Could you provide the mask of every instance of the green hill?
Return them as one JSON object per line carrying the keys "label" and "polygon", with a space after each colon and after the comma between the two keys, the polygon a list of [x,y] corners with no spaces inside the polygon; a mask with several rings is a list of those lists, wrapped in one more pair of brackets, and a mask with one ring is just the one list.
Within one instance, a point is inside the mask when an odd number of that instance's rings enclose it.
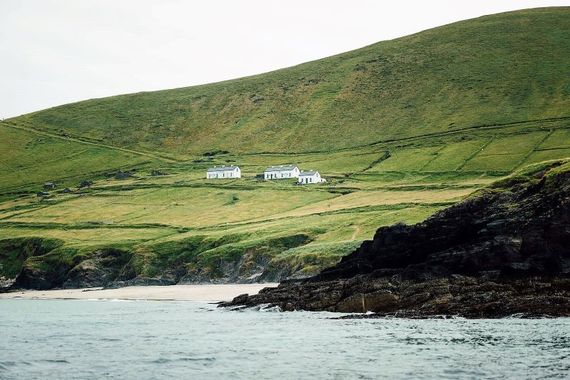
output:
{"label": "green hill", "polygon": [[62,132],[118,146],[162,152],[179,158],[219,149],[237,153],[266,152],[303,152],[351,147],[392,139],[480,126],[564,117],[570,117],[570,77],[567,64],[570,60],[570,7],[529,10],[500,14],[452,24],[394,40],[382,42],[343,54],[269,73],[241,79],[200,86],[90,100],[34,113],[9,121],[56,133]]}
{"label": "green hill", "polygon": [[[523,167],[570,156],[570,7],[524,10],[468,20],[274,72],[209,85],[96,99],[65,105],[13,118],[0,123],[0,239],[12,239],[0,246],[0,276],[11,276],[23,266],[31,271],[53,270],[55,262],[64,273],[100,267],[101,252],[120,250],[131,265],[113,278],[160,277],[177,281],[267,279],[311,273],[338,260],[381,225],[417,221],[476,190]],[[305,169],[318,169],[328,184],[305,188],[288,182],[264,182],[255,178],[266,166],[293,162]],[[240,165],[244,178],[238,181],[204,181],[207,166],[230,163]],[[45,238],[53,249],[38,256],[21,255],[22,248]],[[46,196],[34,196],[48,180],[59,185]],[[82,179],[95,182],[90,188],[76,188]]]}

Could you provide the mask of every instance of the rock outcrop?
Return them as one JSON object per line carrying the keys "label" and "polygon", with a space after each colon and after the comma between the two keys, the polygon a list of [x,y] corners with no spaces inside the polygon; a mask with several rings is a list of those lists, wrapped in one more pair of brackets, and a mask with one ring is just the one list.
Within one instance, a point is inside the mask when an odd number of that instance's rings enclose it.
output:
{"label": "rock outcrop", "polygon": [[21,270],[7,290],[14,288],[45,290],[56,288],[77,288],[106,286],[115,281],[129,280],[135,276],[133,267],[129,265],[131,254],[127,251],[111,248],[102,248],[91,252],[88,256],[78,255],[69,260],[62,260],[62,254],[54,250],[39,256],[28,257],[22,264]]}
{"label": "rock outcrop", "polygon": [[[132,246],[83,248],[66,247],[62,241],[37,237],[28,237],[0,240],[0,292],[22,289],[44,290],[58,288],[112,287],[130,286],[215,283],[244,283],[275,282],[306,273],[303,261],[273,260],[279,253],[308,243],[312,240],[311,236],[303,234],[292,235],[241,243],[240,236],[226,236],[215,240],[204,236],[195,236],[140,249]],[[200,254],[208,251],[210,256]]]}
{"label": "rock outcrop", "polygon": [[401,225],[380,228],[372,240],[364,242],[356,251],[342,259],[340,263],[307,280],[296,282],[287,282],[274,289],[267,289],[254,296],[241,295],[223,306],[250,306],[262,304],[276,305],[285,310],[322,310],[342,312],[374,312],[378,315],[427,316],[441,314],[471,317],[500,317],[514,314],[531,315],[570,315],[570,169],[555,167],[539,172],[515,177],[493,186],[413,226]]}
{"label": "rock outcrop", "polygon": [[130,252],[118,249],[108,248],[95,250],[87,259],[81,261],[76,265],[67,273],[65,282],[63,284],[63,288],[79,288],[107,286],[115,281],[124,281],[129,280],[135,277],[135,270],[129,263],[132,257]]}

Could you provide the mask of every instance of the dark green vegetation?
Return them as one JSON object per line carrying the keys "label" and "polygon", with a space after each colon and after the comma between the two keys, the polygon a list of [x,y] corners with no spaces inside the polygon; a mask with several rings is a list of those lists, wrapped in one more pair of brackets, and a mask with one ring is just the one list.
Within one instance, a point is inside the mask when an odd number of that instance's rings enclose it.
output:
{"label": "dark green vegetation", "polygon": [[22,239],[6,239],[0,241],[0,275],[9,278],[15,278],[21,270],[23,263],[27,260],[35,256],[43,256],[61,246],[64,242],[53,239],[29,238],[24,238]]}
{"label": "dark green vegetation", "polygon": [[[58,263],[57,268],[75,273],[71,285],[80,285],[82,276],[92,283],[158,277],[174,281],[254,281],[306,275],[334,263],[382,225],[417,222],[475,191],[526,166],[570,156],[570,8],[549,8],[506,13],[453,24],[286,69],[232,81],[194,87],[97,99],[48,109],[0,122],[0,239],[57,239],[63,245],[39,257],[17,256],[17,250],[2,244],[2,275],[9,278],[21,267]],[[286,182],[262,182],[256,177],[266,166],[291,162],[320,172],[329,181],[324,185],[305,187]],[[243,180],[204,181],[207,166],[238,163],[244,176]],[[57,188],[37,197],[45,182],[56,182]],[[114,270],[98,271],[103,264]]]}

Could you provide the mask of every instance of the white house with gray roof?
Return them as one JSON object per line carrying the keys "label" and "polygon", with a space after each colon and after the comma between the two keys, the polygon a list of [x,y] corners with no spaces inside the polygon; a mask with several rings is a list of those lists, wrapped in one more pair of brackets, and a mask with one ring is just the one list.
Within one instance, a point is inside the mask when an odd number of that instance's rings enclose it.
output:
{"label": "white house with gray roof", "polygon": [[298,178],[300,171],[297,165],[288,164],[290,165],[269,166],[264,172],[264,180],[281,179]]}
{"label": "white house with gray roof", "polygon": [[237,166],[221,166],[217,167],[215,166],[208,169],[206,179],[222,179],[241,178],[241,169]]}
{"label": "white house with gray roof", "polygon": [[298,178],[298,183],[301,184],[313,184],[325,182],[327,181],[319,175],[321,174],[317,171],[311,170],[307,170],[309,171],[301,171]]}

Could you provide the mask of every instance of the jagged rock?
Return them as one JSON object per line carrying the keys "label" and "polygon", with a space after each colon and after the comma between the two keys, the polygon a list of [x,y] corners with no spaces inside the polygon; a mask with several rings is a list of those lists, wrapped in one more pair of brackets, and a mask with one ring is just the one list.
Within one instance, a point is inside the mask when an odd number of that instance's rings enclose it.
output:
{"label": "jagged rock", "polygon": [[21,268],[10,288],[14,289],[18,288],[44,290],[56,288],[76,288],[104,286],[112,281],[132,279],[136,275],[134,270],[130,264],[131,252],[110,248],[98,249],[88,254],[75,256],[72,260],[65,260],[58,251],[62,247],[62,242],[57,240],[34,238],[4,240],[2,249],[7,253],[16,252],[21,262]]}
{"label": "jagged rock", "polygon": [[133,175],[132,171],[123,171],[119,170],[114,174],[114,178],[118,180],[126,179],[132,177]]}
{"label": "jagged rock", "polygon": [[15,282],[15,278],[7,278],[3,276],[0,276],[0,293],[10,290],[11,290]]}
{"label": "jagged rock", "polygon": [[150,175],[153,176],[162,176],[167,175],[167,173],[161,170],[157,169],[152,169]]}
{"label": "jagged rock", "polygon": [[20,273],[16,279],[13,286],[14,288],[18,288],[42,290],[50,289],[61,286],[65,280],[68,272],[70,268],[68,264],[61,262],[50,263],[49,268],[46,268],[46,266],[38,265],[34,261],[30,262],[26,261]]}
{"label": "jagged rock", "polygon": [[80,189],[92,186],[93,185],[93,181],[89,180],[84,180],[79,183],[78,188]]}
{"label": "jagged rock", "polygon": [[129,280],[135,276],[134,270],[127,265],[131,258],[132,254],[126,251],[109,248],[94,251],[89,258],[82,260],[67,273],[65,282],[63,284],[63,288],[74,288],[97,287],[105,286],[113,281],[122,280]]}
{"label": "jagged rock", "polygon": [[372,240],[364,242],[356,251],[345,257],[336,265],[307,280],[296,282],[287,282],[253,296],[242,296],[221,306],[251,306],[261,304],[273,304],[284,310],[322,310],[360,313],[370,311],[383,315],[412,316],[416,317],[449,314],[470,317],[501,317],[514,314],[570,316],[570,170],[557,172],[553,169],[536,174],[524,180],[516,178],[503,182],[438,213],[421,223],[411,226],[401,224],[379,228]]}

